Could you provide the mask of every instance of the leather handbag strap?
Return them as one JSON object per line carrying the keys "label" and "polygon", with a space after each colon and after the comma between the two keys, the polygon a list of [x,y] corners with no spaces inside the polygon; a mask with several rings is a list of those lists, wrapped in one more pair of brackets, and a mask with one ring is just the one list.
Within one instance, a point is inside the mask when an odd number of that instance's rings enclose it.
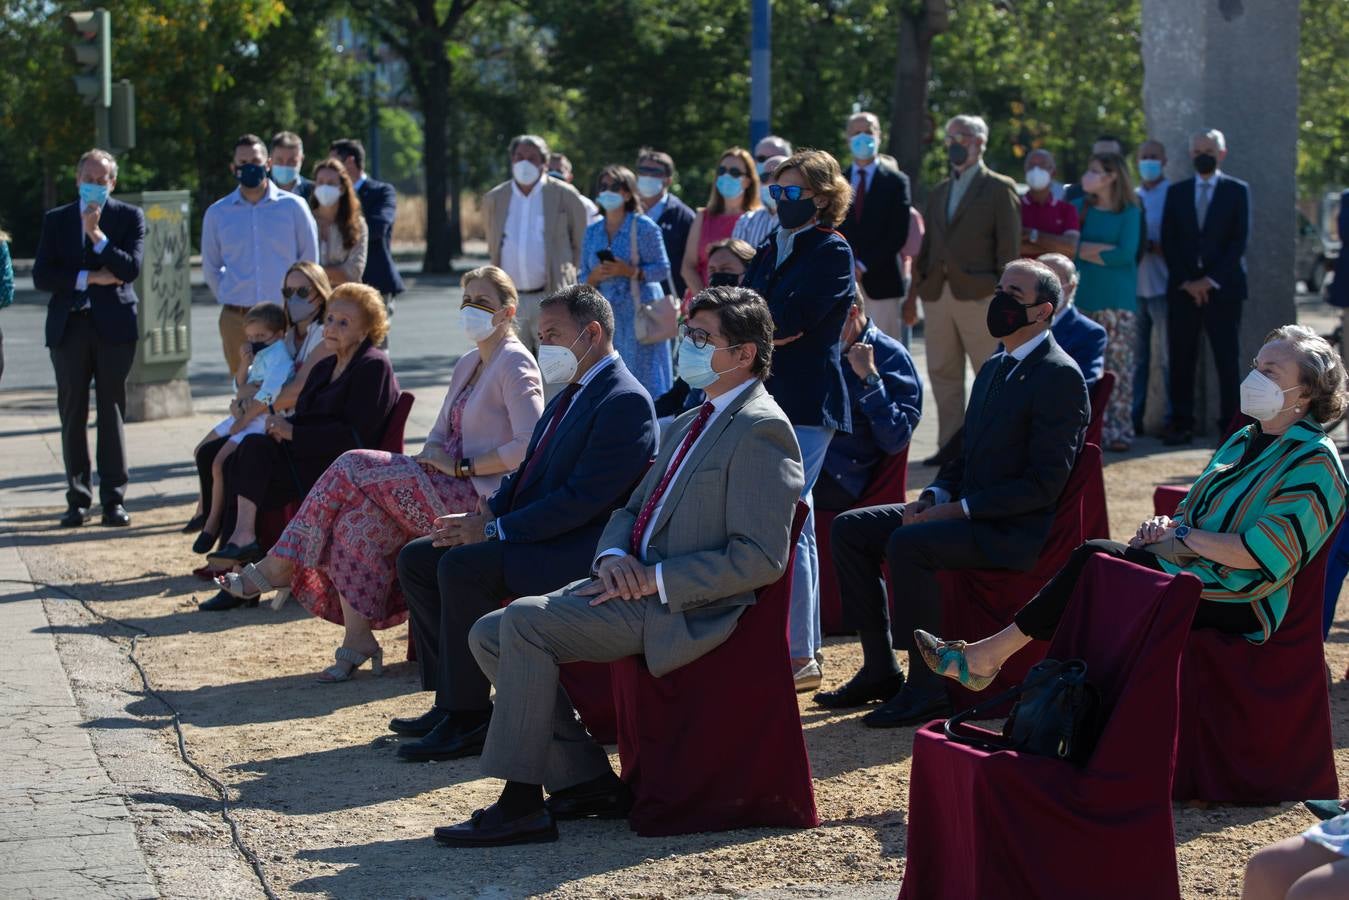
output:
{"label": "leather handbag strap", "polygon": [[1066,668],[1074,665],[1076,661],[1060,662],[1051,669],[1046,669],[1039,678],[1032,682],[1023,682],[996,696],[947,719],[944,723],[944,732],[948,739],[959,743],[996,750],[1011,749],[1011,743],[1000,736],[986,736],[974,737],[958,733],[955,729],[972,719],[982,718],[988,710],[996,708],[1005,701],[1018,699],[1029,690],[1040,686],[1060,676]]}

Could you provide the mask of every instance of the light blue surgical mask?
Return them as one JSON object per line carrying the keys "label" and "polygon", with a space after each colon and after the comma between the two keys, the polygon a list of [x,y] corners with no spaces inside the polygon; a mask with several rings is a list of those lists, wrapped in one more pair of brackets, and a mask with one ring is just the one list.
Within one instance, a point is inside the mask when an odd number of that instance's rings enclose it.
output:
{"label": "light blue surgical mask", "polygon": [[741,179],[729,174],[723,174],[718,177],[715,183],[716,188],[723,198],[728,199],[734,199],[740,197],[744,189]]}
{"label": "light blue surgical mask", "polygon": [[637,188],[638,192],[643,198],[650,199],[657,197],[664,191],[664,180],[658,177],[642,175],[637,178]]}
{"label": "light blue surgical mask", "polygon": [[761,185],[760,190],[760,198],[765,207],[771,211],[776,209],[777,201],[773,199],[770,193],[770,185]]}
{"label": "light blue surgical mask", "polygon": [[[735,367],[719,372],[714,370],[712,363],[713,354],[719,349],[710,343],[701,349],[697,348],[690,337],[685,336],[677,349],[676,368],[676,375],[691,387],[700,390],[712,385],[723,373],[732,371]],[[723,349],[734,349],[738,344]]]}
{"label": "light blue surgical mask", "polygon": [[872,160],[876,155],[878,145],[876,137],[869,133],[860,133],[853,136],[850,140],[850,148],[853,158],[859,160]]}
{"label": "light blue surgical mask", "polygon": [[82,206],[94,205],[102,207],[106,204],[110,190],[107,186],[89,182],[80,182],[78,186],[79,194]]}
{"label": "light blue surgical mask", "polygon": [[611,211],[616,209],[623,205],[624,201],[622,195],[615,191],[610,190],[600,191],[596,198],[596,201],[600,207],[607,211]]}
{"label": "light blue surgical mask", "polygon": [[289,185],[294,183],[298,180],[299,174],[299,168],[294,166],[284,166],[273,164],[271,171],[271,175],[274,182],[279,185]]}
{"label": "light blue surgical mask", "polygon": [[1161,178],[1163,173],[1163,165],[1160,160],[1150,159],[1142,159],[1138,164],[1140,175],[1145,182],[1155,181]]}

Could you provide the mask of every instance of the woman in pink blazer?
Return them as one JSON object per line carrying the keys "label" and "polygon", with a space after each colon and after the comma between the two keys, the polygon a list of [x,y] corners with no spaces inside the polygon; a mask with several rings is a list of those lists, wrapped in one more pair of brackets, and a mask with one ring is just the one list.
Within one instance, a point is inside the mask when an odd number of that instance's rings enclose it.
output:
{"label": "woman in pink blazer", "polygon": [[477,345],[457,362],[443,406],[422,451],[414,457],[371,450],[352,450],[337,458],[316,484],[265,560],[226,579],[225,590],[254,603],[263,592],[281,588],[280,603],[289,590],[311,613],[344,626],[346,636],[333,664],[318,677],[321,682],[344,681],[368,659],[376,675],[382,670],[382,650],[372,631],[398,625],[408,616],[396,573],[397,554],[409,540],[429,534],[437,516],[477,511],[480,500],[494,494],[505,474],[519,466],[544,406],[540,372],[535,359],[515,335],[516,288],[504,271],[489,265],[464,274],[460,326]]}

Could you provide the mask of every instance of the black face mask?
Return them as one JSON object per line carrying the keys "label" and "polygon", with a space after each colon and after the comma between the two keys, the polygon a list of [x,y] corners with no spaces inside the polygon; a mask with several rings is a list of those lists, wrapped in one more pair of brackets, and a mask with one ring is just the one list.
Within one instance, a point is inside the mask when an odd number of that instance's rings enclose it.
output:
{"label": "black face mask", "polygon": [[710,287],[727,286],[738,286],[742,276],[731,272],[715,272],[709,274],[708,284]]}
{"label": "black face mask", "polygon": [[1201,153],[1193,158],[1193,166],[1195,171],[1202,176],[1207,176],[1212,174],[1217,169],[1217,160],[1214,155],[1206,153]]}
{"label": "black face mask", "polygon": [[265,341],[249,341],[252,352],[255,356],[268,346],[269,346],[269,342]]}
{"label": "black face mask", "polygon": [[1031,323],[1030,312],[1033,307],[1024,306],[1011,294],[997,289],[987,310],[987,328],[992,337],[1001,339],[1009,335]]}
{"label": "black face mask", "polygon": [[251,189],[260,186],[267,177],[267,169],[265,165],[257,164],[245,164],[237,167],[235,175],[237,180],[243,187]]}
{"label": "black face mask", "polygon": [[780,225],[790,230],[803,226],[818,213],[813,198],[802,197],[796,200],[788,200],[785,195],[778,201],[777,212]]}
{"label": "black face mask", "polygon": [[957,143],[952,143],[947,148],[947,154],[949,163],[954,166],[959,166],[964,164],[969,158],[969,151],[963,144]]}

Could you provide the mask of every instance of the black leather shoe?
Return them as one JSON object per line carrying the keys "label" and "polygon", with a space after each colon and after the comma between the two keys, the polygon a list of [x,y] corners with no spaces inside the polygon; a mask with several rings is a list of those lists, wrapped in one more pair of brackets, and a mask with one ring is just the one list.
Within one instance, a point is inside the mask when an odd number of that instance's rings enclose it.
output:
{"label": "black leather shoe", "polygon": [[862,724],[872,728],[893,728],[919,725],[935,718],[945,718],[951,714],[951,706],[944,687],[939,685],[935,688],[918,691],[907,687],[881,706],[862,717]]}
{"label": "black leather shoe", "polygon": [[1169,429],[1163,436],[1162,441],[1165,446],[1176,446],[1187,445],[1191,443],[1193,439],[1193,435],[1191,431],[1183,429]]}
{"label": "black leather shoe", "polygon": [[130,522],[129,516],[123,505],[119,503],[104,505],[101,521],[101,525],[111,527],[124,527],[129,526]]}
{"label": "black leather shoe", "polygon": [[246,545],[242,546],[229,542],[222,548],[207,555],[207,560],[213,567],[228,569],[235,565],[243,565],[257,562],[264,558],[264,554],[256,540]]}
{"label": "black leather shoe", "polygon": [[553,842],[559,838],[556,823],[550,812],[545,808],[511,820],[504,819],[496,803],[484,809],[477,810],[468,821],[455,825],[434,828],[434,839],[445,846],[471,847],[484,847]]}
{"label": "black leather shoe", "polygon": [[182,529],[182,533],[187,534],[201,531],[207,521],[207,517],[205,513],[194,516],[190,519]]}
{"label": "black leather shoe", "polygon": [[80,527],[85,523],[86,511],[76,506],[70,506],[59,521],[59,525],[63,528],[69,528]]}
{"label": "black leather shoe", "polygon": [[627,818],[633,804],[633,797],[630,787],[616,776],[612,775],[597,787],[585,784],[553,792],[544,803],[556,821],[563,821],[587,818],[610,819]]}
{"label": "black leather shoe", "polygon": [[200,603],[198,607],[199,611],[224,611],[241,607],[248,608],[256,608],[259,604],[259,599],[255,597],[248,599],[238,598],[221,589],[212,599]]}
{"label": "black leather shoe", "polygon": [[419,740],[401,743],[397,751],[399,758],[414,761],[447,760],[479,755],[483,748],[491,719],[466,721],[453,715],[449,715]]}
{"label": "black leather shoe", "polygon": [[897,673],[878,680],[867,678],[860,672],[842,686],[832,691],[818,692],[813,699],[816,705],[831,709],[842,709],[862,706],[875,701],[886,701],[898,694],[904,686],[904,677],[902,673]]}
{"label": "black leather shoe", "polygon": [[216,543],[219,536],[202,531],[195,540],[191,550],[198,554],[207,554]]}
{"label": "black leather shoe", "polygon": [[431,731],[448,717],[450,713],[433,706],[431,710],[418,717],[408,718],[392,718],[388,724],[390,730],[400,735],[420,738],[428,735]]}

